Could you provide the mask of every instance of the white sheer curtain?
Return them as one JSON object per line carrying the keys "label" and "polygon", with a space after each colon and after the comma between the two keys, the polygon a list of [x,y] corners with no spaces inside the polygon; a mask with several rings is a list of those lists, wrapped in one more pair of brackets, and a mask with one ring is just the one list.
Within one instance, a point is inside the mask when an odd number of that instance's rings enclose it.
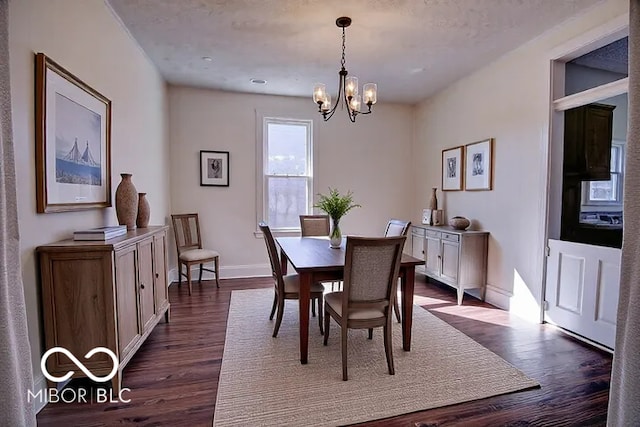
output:
{"label": "white sheer curtain", "polygon": [[613,364],[608,415],[608,425],[615,427],[639,425],[640,421],[640,255],[640,239],[637,222],[640,211],[640,0],[630,0],[629,49],[628,60],[629,64],[628,129],[626,157],[626,170],[624,186],[624,223],[620,288],[615,349]]}
{"label": "white sheer curtain", "polygon": [[2,382],[0,398],[0,425],[15,426],[36,426],[34,406],[27,401],[27,391],[33,387],[30,352],[19,252],[19,237],[17,217],[16,188],[16,179],[12,135],[9,69],[8,26],[8,0],[0,0],[0,67],[0,381]]}

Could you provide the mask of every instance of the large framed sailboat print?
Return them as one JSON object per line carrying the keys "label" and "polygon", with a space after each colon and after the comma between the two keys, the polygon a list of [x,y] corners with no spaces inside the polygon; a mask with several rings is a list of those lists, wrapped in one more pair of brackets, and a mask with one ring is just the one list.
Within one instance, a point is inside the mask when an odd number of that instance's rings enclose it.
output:
{"label": "large framed sailboat print", "polygon": [[66,70],[42,53],[36,53],[35,58],[35,119],[36,155],[36,187],[37,213],[44,213],[70,211],[111,207],[111,161],[110,156],[111,122],[111,101]]}

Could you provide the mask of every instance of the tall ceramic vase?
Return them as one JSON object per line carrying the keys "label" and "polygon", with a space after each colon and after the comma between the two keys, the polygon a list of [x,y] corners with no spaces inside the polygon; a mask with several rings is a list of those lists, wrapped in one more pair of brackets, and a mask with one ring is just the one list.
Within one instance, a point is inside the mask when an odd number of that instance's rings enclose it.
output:
{"label": "tall ceramic vase", "polygon": [[437,208],[438,203],[436,195],[437,188],[432,188],[432,192],[431,197],[429,203],[429,208],[431,211],[435,211],[439,208]]}
{"label": "tall ceramic vase", "polygon": [[342,242],[342,238],[341,231],[339,227],[339,223],[340,219],[338,218],[333,218],[332,221],[332,228],[330,236],[330,247],[333,248],[340,248]]}
{"label": "tall ceramic vase", "polygon": [[116,212],[119,225],[126,225],[128,230],[132,230],[136,229],[136,220],[138,213],[138,194],[131,178],[133,174],[123,173],[121,175],[122,179],[117,188],[115,196]]}
{"label": "tall ceramic vase", "polygon": [[145,228],[149,225],[150,211],[150,206],[146,197],[146,193],[138,193],[138,209],[136,223],[137,228]]}

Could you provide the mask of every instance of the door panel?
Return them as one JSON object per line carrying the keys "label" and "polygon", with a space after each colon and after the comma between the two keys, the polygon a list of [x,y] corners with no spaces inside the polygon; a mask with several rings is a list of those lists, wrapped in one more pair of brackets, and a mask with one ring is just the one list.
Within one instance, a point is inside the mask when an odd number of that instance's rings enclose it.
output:
{"label": "door panel", "polygon": [[550,253],[547,259],[546,297],[547,305],[544,315],[545,320],[584,337],[613,349],[615,342],[616,317],[619,291],[620,265],[621,249],[556,240],[549,240]]}
{"label": "door panel", "polygon": [[425,243],[426,247],[425,266],[425,270],[435,275],[440,275],[440,239],[427,236]]}
{"label": "door panel", "polygon": [[441,274],[442,278],[450,281],[453,283],[457,283],[458,267],[458,259],[459,245],[457,242],[453,242],[442,240],[442,269]]}
{"label": "door panel", "polygon": [[584,284],[584,280],[585,258],[565,253],[559,253],[558,267],[559,279],[558,281],[556,303],[559,308],[580,315],[582,311],[582,303]]}
{"label": "door panel", "polygon": [[143,327],[143,331],[147,329],[155,317],[155,301],[154,290],[153,263],[152,240],[151,238],[138,244],[139,280],[140,303],[141,305],[140,314],[141,318],[140,320]]}
{"label": "door panel", "polygon": [[115,253],[115,258],[116,280],[116,293],[118,316],[118,344],[121,359],[124,358],[132,347],[138,340],[142,329],[139,322],[138,316],[137,279],[136,281],[137,267],[137,263],[135,247],[133,245]]}

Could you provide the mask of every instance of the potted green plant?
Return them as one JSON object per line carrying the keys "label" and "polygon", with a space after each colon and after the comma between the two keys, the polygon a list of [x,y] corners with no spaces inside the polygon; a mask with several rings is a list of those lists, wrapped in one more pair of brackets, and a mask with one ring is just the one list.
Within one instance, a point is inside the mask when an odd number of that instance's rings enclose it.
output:
{"label": "potted green plant", "polygon": [[330,236],[330,244],[332,248],[339,248],[341,244],[342,238],[341,231],[339,227],[339,222],[342,217],[352,209],[357,207],[361,207],[361,205],[354,203],[352,191],[348,191],[346,195],[341,195],[339,191],[336,189],[329,188],[329,195],[318,194],[319,198],[318,202],[313,206],[320,209],[328,214],[332,221],[332,228]]}

